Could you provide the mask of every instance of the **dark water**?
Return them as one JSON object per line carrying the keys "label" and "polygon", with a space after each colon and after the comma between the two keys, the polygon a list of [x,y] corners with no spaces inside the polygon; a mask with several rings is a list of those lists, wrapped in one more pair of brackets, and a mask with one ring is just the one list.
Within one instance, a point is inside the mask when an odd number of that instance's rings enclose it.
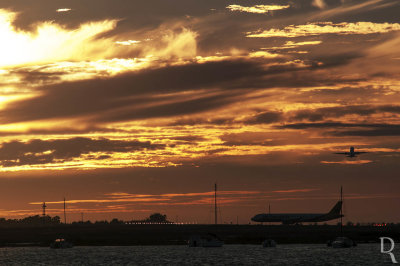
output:
{"label": "dark water", "polygon": [[[75,247],[71,249],[57,250],[40,247],[12,248],[0,248],[0,265],[363,265],[391,265],[391,261],[388,255],[381,254],[379,244],[362,244],[357,247],[348,249],[335,249],[329,248],[324,245],[279,245],[275,248],[263,248],[257,245],[226,245],[221,248],[190,248],[186,246],[154,246],[102,247]],[[395,250],[394,254],[400,260],[400,250]]]}

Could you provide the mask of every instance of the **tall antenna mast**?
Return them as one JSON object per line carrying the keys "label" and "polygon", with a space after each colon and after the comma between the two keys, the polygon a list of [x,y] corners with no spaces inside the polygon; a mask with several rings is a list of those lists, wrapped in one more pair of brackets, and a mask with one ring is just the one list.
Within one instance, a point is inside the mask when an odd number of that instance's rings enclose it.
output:
{"label": "tall antenna mast", "polygon": [[47,206],[46,206],[45,202],[43,202],[42,209],[43,210],[42,215],[44,218],[46,215],[46,211],[45,210]]}
{"label": "tall antenna mast", "polygon": [[343,208],[343,190],[341,185],[340,196],[341,205],[340,214],[340,221],[341,235],[343,235],[343,210],[342,212]]}
{"label": "tall antenna mast", "polygon": [[217,224],[217,183],[215,183],[215,211],[214,209],[215,213],[214,213],[215,215],[215,224]]}
{"label": "tall antenna mast", "polygon": [[65,225],[67,223],[66,220],[67,222],[66,213],[66,201],[64,196],[64,221]]}

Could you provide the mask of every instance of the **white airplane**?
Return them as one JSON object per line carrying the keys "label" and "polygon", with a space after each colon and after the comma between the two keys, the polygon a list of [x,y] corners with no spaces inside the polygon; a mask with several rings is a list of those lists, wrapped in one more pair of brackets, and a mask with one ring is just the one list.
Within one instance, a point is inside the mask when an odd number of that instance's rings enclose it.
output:
{"label": "white airplane", "polygon": [[267,214],[258,214],[251,218],[252,221],[257,222],[280,222],[283,224],[291,224],[305,222],[320,222],[327,221],[343,217],[341,213],[342,206],[342,202],[341,200],[336,203],[336,205],[327,213],[312,214],[308,213],[289,213]]}
{"label": "white airplane", "polygon": [[336,154],[342,154],[347,156],[348,157],[355,157],[360,154],[366,153],[368,152],[355,152],[355,148],[354,147],[350,147],[350,151],[349,152],[335,153]]}

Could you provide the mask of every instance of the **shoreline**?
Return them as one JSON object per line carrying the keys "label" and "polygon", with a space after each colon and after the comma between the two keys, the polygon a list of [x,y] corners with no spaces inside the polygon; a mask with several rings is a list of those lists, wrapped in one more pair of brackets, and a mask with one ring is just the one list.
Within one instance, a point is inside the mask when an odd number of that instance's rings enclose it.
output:
{"label": "shoreline", "polygon": [[[340,231],[338,225],[177,225],[173,224],[157,225],[69,225],[26,227],[0,227],[0,247],[47,246],[57,238],[65,238],[76,246],[122,246],[175,245],[186,245],[188,239],[193,235],[205,235],[209,233],[215,234],[227,244],[259,244],[265,239],[273,239],[279,244],[323,244],[339,235]],[[374,243],[379,242],[379,237],[385,236],[393,238],[397,242],[400,238],[400,225],[383,227],[365,226],[343,226],[343,234],[359,243]]]}

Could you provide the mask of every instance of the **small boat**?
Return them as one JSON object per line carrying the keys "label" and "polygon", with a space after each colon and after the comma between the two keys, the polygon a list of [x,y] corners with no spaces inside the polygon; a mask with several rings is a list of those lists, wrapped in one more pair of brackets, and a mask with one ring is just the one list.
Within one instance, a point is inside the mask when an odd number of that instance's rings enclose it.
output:
{"label": "small boat", "polygon": [[72,248],[73,246],[74,245],[70,242],[69,242],[62,238],[58,238],[60,239],[57,239],[50,244],[50,248],[55,249],[59,249]]}
{"label": "small boat", "polygon": [[201,247],[203,242],[202,238],[200,236],[196,235],[193,236],[192,235],[188,241],[188,246],[191,247]]}
{"label": "small boat", "polygon": [[[343,221],[342,219],[344,215],[342,213],[342,207],[340,210],[340,232],[342,236],[338,237],[334,240],[330,240],[327,242],[327,246],[329,247],[338,248],[347,248],[355,246],[357,246],[357,243],[351,239],[343,236]],[[340,196],[340,201],[343,202],[343,190],[341,185]]]}
{"label": "small boat", "polygon": [[330,247],[337,248],[349,248],[357,245],[356,242],[347,237],[337,237],[336,239],[332,241],[328,241],[327,245]]}
{"label": "small boat", "polygon": [[275,241],[271,239],[267,239],[263,241],[262,244],[263,247],[276,247],[276,241]]}
{"label": "small boat", "polygon": [[220,239],[214,234],[208,234],[205,236],[201,236],[197,235],[191,236],[191,237],[188,242],[188,246],[191,247],[222,247],[224,243],[221,239]]}

